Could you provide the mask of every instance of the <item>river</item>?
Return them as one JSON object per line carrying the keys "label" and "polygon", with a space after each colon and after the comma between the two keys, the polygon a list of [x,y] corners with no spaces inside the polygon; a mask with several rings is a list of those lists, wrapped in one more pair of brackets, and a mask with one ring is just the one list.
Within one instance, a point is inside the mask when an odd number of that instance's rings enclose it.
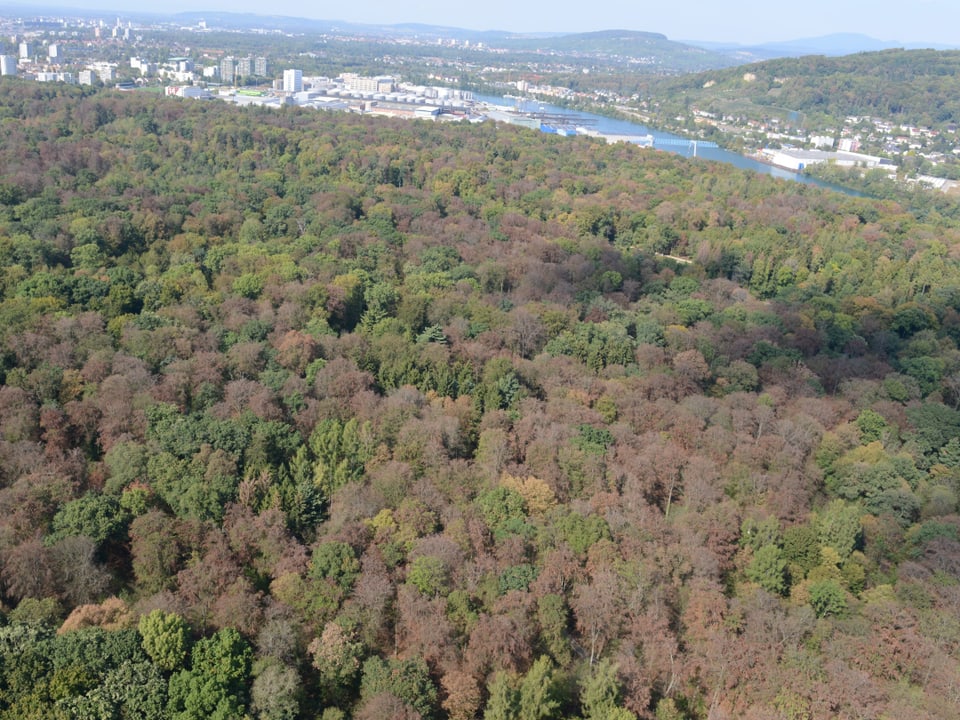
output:
{"label": "river", "polygon": [[[658,139],[690,140],[680,136],[626,120],[616,119],[588,112],[566,108],[533,100],[520,100],[490,95],[474,94],[475,100],[504,107],[512,107],[524,112],[541,112],[570,117],[574,123],[577,118],[588,120],[590,128],[603,134],[643,136],[649,134]],[[830,189],[846,194],[860,196],[860,193],[798,173],[766,164],[734,152],[720,148],[697,147],[697,157],[727,163],[739,168],[773,176],[779,178]],[[676,145],[657,148],[688,157],[692,156],[693,151],[690,145]]]}

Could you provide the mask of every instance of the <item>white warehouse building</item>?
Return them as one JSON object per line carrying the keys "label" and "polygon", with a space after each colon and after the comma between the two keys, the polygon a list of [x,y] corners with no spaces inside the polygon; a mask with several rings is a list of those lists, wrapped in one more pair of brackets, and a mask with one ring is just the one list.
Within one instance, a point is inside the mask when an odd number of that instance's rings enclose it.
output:
{"label": "white warehouse building", "polygon": [[812,165],[827,163],[845,167],[854,167],[875,168],[883,163],[880,157],[848,152],[835,152],[819,150],[806,150],[791,148],[775,149],[765,148],[762,152],[765,160],[775,166],[799,172]]}

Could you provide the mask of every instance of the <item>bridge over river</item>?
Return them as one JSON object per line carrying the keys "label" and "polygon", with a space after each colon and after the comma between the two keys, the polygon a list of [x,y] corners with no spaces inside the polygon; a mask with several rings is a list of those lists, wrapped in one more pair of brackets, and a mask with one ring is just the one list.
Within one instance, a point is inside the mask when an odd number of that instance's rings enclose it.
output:
{"label": "bridge over river", "polygon": [[752,158],[718,147],[716,143],[704,140],[680,137],[636,122],[611,118],[580,110],[574,111],[569,109],[540,102],[521,102],[511,103],[512,99],[495,96],[474,95],[475,100],[505,107],[514,104],[514,111],[551,115],[557,124],[575,125],[579,134],[605,136],[618,140],[633,142],[650,147],[656,147],[688,157],[694,156],[730,164],[736,167],[776,177],[827,188],[857,197],[860,193],[821,181],[809,176],[762,163]]}

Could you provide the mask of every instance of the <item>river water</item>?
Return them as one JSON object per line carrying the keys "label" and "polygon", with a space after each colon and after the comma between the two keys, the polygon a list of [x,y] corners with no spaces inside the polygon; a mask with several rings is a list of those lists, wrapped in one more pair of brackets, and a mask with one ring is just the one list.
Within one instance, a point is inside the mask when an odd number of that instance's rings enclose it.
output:
{"label": "river water", "polygon": [[[685,138],[638,123],[608,117],[531,100],[519,100],[495,96],[474,94],[475,100],[500,106],[513,108],[525,112],[541,112],[569,117],[574,125],[577,118],[589,121],[589,127],[603,134],[643,136],[649,134],[655,138],[689,140]],[[774,177],[822,187],[851,195],[861,194],[802,174],[765,164],[731,151],[720,148],[697,147],[697,157],[727,163],[739,168],[773,176]],[[694,153],[690,145],[663,146],[657,148],[689,157]]]}

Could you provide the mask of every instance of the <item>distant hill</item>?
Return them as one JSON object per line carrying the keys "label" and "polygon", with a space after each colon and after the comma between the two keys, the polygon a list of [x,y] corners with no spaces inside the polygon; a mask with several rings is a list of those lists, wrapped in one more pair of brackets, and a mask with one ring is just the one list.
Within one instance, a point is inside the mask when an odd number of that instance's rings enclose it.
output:
{"label": "distant hill", "polygon": [[[945,50],[959,47],[933,43],[886,41],[857,33],[836,33],[816,37],[748,45],[707,41],[672,40],[661,33],[619,29],[580,33],[534,32],[519,33],[495,29],[479,30],[423,23],[367,24],[332,19],[314,19],[281,15],[207,10],[190,11],[173,14],[132,9],[124,11],[123,16],[149,22],[173,22],[182,26],[195,26],[203,20],[210,29],[234,30],[273,29],[291,33],[354,34],[386,39],[397,38],[441,39],[497,46],[515,52],[593,57],[613,65],[622,65],[647,74],[651,67],[659,69],[657,74],[694,73],[781,58],[811,55],[838,56],[895,49],[922,49]],[[13,2],[8,9],[40,13],[96,16],[113,13],[109,11],[67,9],[55,4],[36,6]]]}
{"label": "distant hill", "polygon": [[303,32],[308,31],[324,33],[339,30],[359,29],[361,26],[334,20],[321,20],[275,15],[211,11],[192,11],[174,14],[171,18],[185,26],[195,26],[203,20],[210,29],[245,30],[260,28],[267,28],[293,32]]}
{"label": "distant hill", "polygon": [[616,29],[610,30],[566,35],[541,39],[511,39],[504,44],[508,49],[549,51],[568,54],[594,55],[635,61],[641,63],[652,61],[678,71],[694,71],[712,68],[728,67],[739,62],[726,54],[670,40],[664,34]]}
{"label": "distant hill", "polygon": [[667,79],[643,79],[643,90],[666,104],[694,104],[706,111],[750,117],[788,112],[839,118],[849,115],[867,115],[892,119],[900,122],[934,126],[960,122],[960,51],[898,50],[854,54],[841,57],[810,56],[769,60],[743,67],[712,71]]}
{"label": "distant hill", "polygon": [[238,30],[268,27],[291,32],[355,33],[386,37],[419,37],[427,39],[439,38],[475,42],[490,42],[514,39],[522,40],[555,37],[559,33],[525,33],[521,34],[498,30],[476,30],[419,23],[379,24],[364,24],[338,20],[320,20],[306,18],[246,13],[190,11],[176,14],[174,18],[185,25],[194,25],[203,20],[212,28]]}
{"label": "distant hill", "polygon": [[628,30],[609,30],[585,33],[513,33],[496,30],[481,31],[416,23],[389,25],[371,25],[329,20],[315,20],[243,13],[194,11],[176,14],[175,19],[185,25],[194,25],[204,19],[210,28],[231,29],[248,29],[268,27],[292,32],[355,33],[389,38],[416,37],[423,39],[444,39],[489,44],[515,52],[593,57],[611,64],[636,68],[653,67],[669,73],[690,72],[727,67],[743,61],[728,54],[670,40],[663,34]]}
{"label": "distant hill", "polygon": [[780,53],[784,56],[798,56],[816,54],[832,56],[840,56],[863,52],[873,52],[903,47],[902,43],[880,40],[862,34],[852,33],[837,33],[816,37],[761,44],[760,48]]}
{"label": "distant hill", "polygon": [[905,43],[898,41],[884,41],[860,33],[835,33],[822,36],[776,42],[769,42],[756,45],[746,45],[725,43],[689,41],[689,44],[742,59],[746,62],[783,57],[798,57],[809,55],[841,56],[865,52],[873,52],[891,49],[926,49],[945,50],[960,47],[960,45],[951,46],[931,43]]}
{"label": "distant hill", "polygon": [[[835,33],[815,37],[755,44],[744,44],[706,40],[671,40],[661,33],[617,29],[586,33],[532,32],[519,33],[495,29],[479,30],[421,23],[365,24],[333,19],[314,19],[279,15],[207,10],[188,11],[172,14],[142,10],[132,7],[123,11],[123,16],[147,21],[172,20],[185,26],[195,25],[204,19],[209,27],[234,30],[268,28],[292,32],[351,32],[398,37],[421,36],[480,42],[514,41],[518,49],[533,49],[632,54],[645,49],[668,55],[684,55],[702,59],[709,67],[720,67],[782,57],[796,57],[813,54],[835,56],[897,48],[910,49],[960,49],[960,43],[952,45],[924,42],[902,42],[895,40],[881,40],[859,33]],[[117,11],[92,8],[83,10],[61,6],[55,0],[41,4],[16,0],[6,4],[6,9],[19,15],[25,13],[87,16],[114,15]],[[11,13],[0,9],[0,16]]]}

